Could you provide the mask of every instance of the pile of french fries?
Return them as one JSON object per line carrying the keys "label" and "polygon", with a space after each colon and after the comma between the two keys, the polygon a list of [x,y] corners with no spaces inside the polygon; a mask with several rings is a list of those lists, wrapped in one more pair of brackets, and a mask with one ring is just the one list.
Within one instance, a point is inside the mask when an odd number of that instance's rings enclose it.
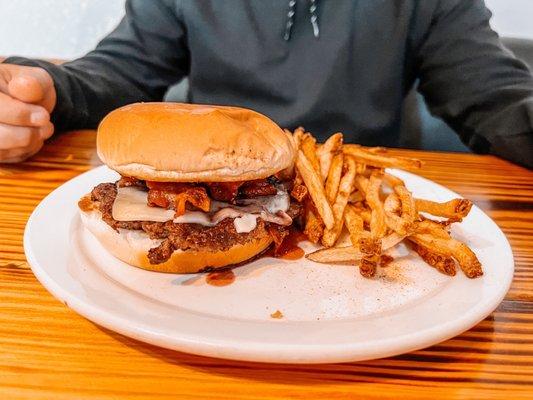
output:
{"label": "pile of french fries", "polygon": [[[442,203],[414,198],[402,180],[388,173],[385,168],[419,169],[422,165],[420,160],[390,156],[384,148],[371,148],[353,144],[343,144],[343,134],[335,133],[323,144],[317,144],[316,139],[301,127],[291,133],[297,147],[296,176],[291,196],[305,205],[305,234],[310,241],[316,244],[322,244],[325,248],[307,255],[308,259],[322,263],[335,263],[358,262],[361,275],[372,278],[379,267],[385,267],[392,259],[384,252],[405,241],[426,263],[447,275],[455,276],[457,264],[468,278],[475,278],[483,274],[480,262],[472,250],[465,244],[451,237],[450,228],[452,223],[461,222],[468,214],[472,206],[471,200],[457,199]],[[344,227],[348,230],[351,246],[346,247],[337,245]]]}

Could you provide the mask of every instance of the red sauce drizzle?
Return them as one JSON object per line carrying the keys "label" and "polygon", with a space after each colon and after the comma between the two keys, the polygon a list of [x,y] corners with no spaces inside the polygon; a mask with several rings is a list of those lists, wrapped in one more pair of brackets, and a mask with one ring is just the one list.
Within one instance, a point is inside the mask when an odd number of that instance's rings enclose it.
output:
{"label": "red sauce drizzle", "polygon": [[226,269],[228,270],[216,271],[210,272],[206,277],[206,282],[211,285],[220,287],[225,286],[232,284],[235,280],[235,273],[230,269]]}
{"label": "red sauce drizzle", "polygon": [[[285,238],[280,246],[276,249],[272,246],[258,257],[268,257],[279,258],[287,260],[297,260],[302,258],[305,254],[304,250],[298,246],[299,242],[307,240],[307,237],[301,232],[293,228]],[[236,277],[232,269],[226,269],[209,272],[206,276],[206,283],[213,286],[227,286],[233,283]],[[250,262],[252,260],[248,260],[241,264],[233,266],[233,268]]]}
{"label": "red sauce drizzle", "polygon": [[302,258],[305,254],[304,250],[298,246],[299,242],[307,240],[307,237],[301,232],[293,228],[277,249],[273,247],[266,252],[264,256],[270,257],[279,258],[287,260],[297,260]]}

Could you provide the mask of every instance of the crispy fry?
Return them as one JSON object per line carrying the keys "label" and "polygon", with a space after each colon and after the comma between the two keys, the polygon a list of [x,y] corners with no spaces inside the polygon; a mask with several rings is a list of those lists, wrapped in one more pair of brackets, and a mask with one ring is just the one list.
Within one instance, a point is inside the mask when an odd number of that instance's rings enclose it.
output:
{"label": "crispy fry", "polygon": [[344,159],[342,151],[334,156],[327,177],[325,189],[327,198],[331,205],[333,204],[337,195],[342,174]]}
{"label": "crispy fry", "polygon": [[367,169],[367,168],[366,164],[359,163],[355,164],[357,165],[356,171],[358,175],[361,175],[365,173]]}
{"label": "crispy fry", "polygon": [[470,248],[465,244],[449,237],[447,239],[433,236],[433,235],[426,233],[419,233],[409,237],[419,245],[426,247],[429,251],[437,253],[445,256],[452,257],[459,263],[459,265],[467,277],[474,278],[483,275],[480,262]]}
{"label": "crispy fry", "polygon": [[355,186],[363,196],[366,196],[366,193],[368,185],[369,179],[359,174],[356,177],[355,182]]}
{"label": "crispy fry", "polygon": [[[356,249],[350,246],[345,247],[335,247],[318,250],[305,256],[310,260],[315,262],[328,264],[335,263],[342,263],[355,262],[361,259],[361,253]],[[380,266],[388,266],[394,259],[390,256],[382,253],[380,260]]]}
{"label": "crispy fry", "polygon": [[456,276],[456,271],[455,262],[452,257],[443,255],[432,251],[426,247],[416,243],[413,243],[413,248],[422,259],[428,264],[444,274],[451,276]]}
{"label": "crispy fry", "polygon": [[298,151],[300,148],[301,142],[303,137],[305,133],[305,131],[303,127],[299,127],[295,129],[292,135],[296,145],[297,145],[296,148]]}
{"label": "crispy fry", "polygon": [[379,191],[382,181],[382,175],[379,171],[374,171],[369,179],[366,194],[366,200],[371,210],[371,218],[370,225],[372,237],[378,239],[386,235],[387,228],[384,209],[379,196]]}
{"label": "crispy fry", "polygon": [[420,212],[425,212],[436,216],[449,218],[460,221],[468,215],[472,207],[473,203],[466,199],[454,199],[448,202],[440,203],[428,200],[419,199],[415,199],[416,208]]}
{"label": "crispy fry", "polygon": [[417,212],[414,199],[411,194],[404,185],[397,185],[394,187],[394,191],[400,199],[401,205],[401,214],[402,218],[406,220],[410,223],[413,223],[417,218]]}
{"label": "crispy fry", "polygon": [[320,165],[317,153],[316,139],[309,134],[305,134],[302,138],[300,149],[304,154],[310,162],[314,170],[318,173],[321,182],[323,182],[322,177],[320,173]]}
{"label": "crispy fry", "polygon": [[[352,246],[346,247],[336,247],[321,249],[307,255],[306,257],[311,260],[317,262],[325,263],[348,262],[360,260],[362,256],[360,251]],[[394,233],[383,238],[381,246],[383,251],[387,250],[394,247],[404,239],[404,237]],[[383,260],[384,254],[379,262]]]}
{"label": "crispy fry", "polygon": [[366,208],[362,206],[362,203],[354,203],[352,204],[351,204],[366,224],[370,224],[371,218],[371,211]]}
{"label": "crispy fry", "polygon": [[381,240],[382,244],[382,251],[385,251],[394,247],[404,240],[406,236],[405,235],[401,235],[395,232],[392,233],[386,236]]}
{"label": "crispy fry", "polygon": [[405,183],[399,178],[388,173],[385,173],[383,177],[385,183],[389,185],[392,189],[393,188],[396,186],[405,186]]}
{"label": "crispy fry", "polygon": [[389,228],[401,234],[409,234],[413,229],[415,220],[417,217],[416,209],[413,198],[407,189],[402,185],[395,185],[394,188],[395,193],[390,194],[386,199],[384,203],[384,208],[386,216],[386,221]]}
{"label": "crispy fry", "polygon": [[348,202],[348,199],[353,189],[354,180],[356,172],[356,168],[355,161],[350,157],[345,157],[344,164],[345,172],[340,181],[339,188],[335,202],[332,207],[335,222],[333,228],[325,230],[322,239],[322,244],[327,247],[332,247],[339,237],[343,227],[344,221],[343,217],[345,208]]}
{"label": "crispy fry", "polygon": [[382,253],[381,240],[373,237],[363,237],[359,239],[359,249],[362,255],[360,265],[360,271],[361,275],[369,278],[374,276],[378,265],[379,265],[381,254]]}
{"label": "crispy fry", "polygon": [[315,170],[310,162],[301,150],[300,150],[297,157],[296,166],[302,177],[308,190],[310,196],[326,228],[331,229],[334,224],[333,212],[330,205],[327,200],[324,189],[317,171]]}
{"label": "crispy fry", "polygon": [[306,224],[304,229],[304,233],[311,242],[317,244],[319,243],[323,233],[324,229],[324,224],[320,218],[311,207],[306,210]]}
{"label": "crispy fry", "polygon": [[418,233],[426,233],[430,234],[435,237],[439,238],[446,239],[450,238],[450,234],[446,229],[447,227],[436,221],[431,220],[427,219],[424,219],[415,223],[415,231]]}
{"label": "crispy fry", "polygon": [[364,228],[364,222],[358,211],[351,205],[347,204],[344,215],[345,224],[348,230],[353,247],[358,247],[359,243],[359,239],[363,236]]}
{"label": "crispy fry", "polygon": [[401,204],[400,200],[396,194],[395,193],[391,193],[391,194],[387,196],[384,202],[384,209],[386,213],[390,213],[399,215],[401,212]]}
{"label": "crispy fry", "polygon": [[357,190],[353,192],[352,193],[349,198],[349,203],[356,203],[364,200],[364,197],[362,193],[358,190]]}
{"label": "crispy fry", "polygon": [[365,147],[365,148],[368,152],[380,154],[384,154],[388,153],[388,150],[386,148],[382,147]]}
{"label": "crispy fry", "polygon": [[328,138],[324,144],[317,149],[317,155],[319,160],[320,166],[320,171],[324,182],[328,176],[333,158],[341,149],[343,141],[343,137],[342,133],[336,133]]}
{"label": "crispy fry", "polygon": [[392,230],[399,234],[406,235],[411,232],[412,228],[412,224],[408,221],[393,213],[385,211],[386,221],[387,226]]}
{"label": "crispy fry", "polygon": [[343,146],[344,153],[347,154],[352,155],[357,162],[380,168],[386,168],[391,167],[409,169],[417,169],[421,167],[422,163],[420,160],[408,158],[387,156],[371,152],[362,147],[349,144]]}
{"label": "crispy fry", "polygon": [[346,247],[335,247],[322,249],[306,255],[309,260],[321,263],[330,263],[345,262],[358,261],[361,257],[360,251],[351,246]]}

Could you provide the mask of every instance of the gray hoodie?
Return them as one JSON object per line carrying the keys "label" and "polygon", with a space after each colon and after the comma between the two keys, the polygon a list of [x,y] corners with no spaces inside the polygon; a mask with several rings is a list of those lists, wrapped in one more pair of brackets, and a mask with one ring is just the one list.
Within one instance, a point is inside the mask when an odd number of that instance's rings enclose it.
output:
{"label": "gray hoodie", "polygon": [[301,124],[322,138],[338,130],[344,132],[346,140],[369,145],[397,146],[399,139],[399,127],[403,98],[416,81],[432,112],[441,117],[456,130],[466,144],[478,152],[490,152],[531,167],[533,156],[533,79],[526,66],[503,49],[498,37],[489,26],[490,13],[480,0],[266,0],[128,0],[126,6],[126,15],[116,30],[103,40],[96,49],[80,59],[58,66],[41,61],[13,58],[5,62],[43,66],[53,76],[58,94],[58,103],[52,117],[59,130],[95,127],[106,113],[124,104],[140,101],[160,101],[169,86],[188,76],[190,81],[189,101],[196,103],[227,104],[248,107],[268,115],[284,127],[293,128]]}

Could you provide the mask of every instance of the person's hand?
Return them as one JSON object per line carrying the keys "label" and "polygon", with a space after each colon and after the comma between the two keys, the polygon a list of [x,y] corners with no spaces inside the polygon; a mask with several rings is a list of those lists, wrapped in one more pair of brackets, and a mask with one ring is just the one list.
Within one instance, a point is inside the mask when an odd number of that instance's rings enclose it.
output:
{"label": "person's hand", "polygon": [[43,145],[44,140],[53,135],[54,127],[50,120],[50,114],[56,104],[56,94],[52,78],[45,70],[41,68],[6,64],[0,64],[0,163],[10,163],[22,161],[37,153]]}

